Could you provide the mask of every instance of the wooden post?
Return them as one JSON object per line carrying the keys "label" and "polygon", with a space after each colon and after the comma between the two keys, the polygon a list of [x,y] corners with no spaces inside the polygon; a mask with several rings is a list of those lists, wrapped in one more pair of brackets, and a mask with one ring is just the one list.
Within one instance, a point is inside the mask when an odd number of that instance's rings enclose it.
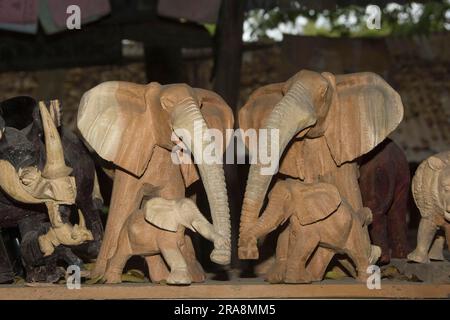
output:
{"label": "wooden post", "polygon": [[[233,110],[236,121],[237,119],[241,66],[242,48],[242,39],[245,1],[239,0],[223,0],[221,6],[215,41],[214,89],[214,91],[221,95]],[[238,171],[235,165],[224,165],[225,177],[229,192],[229,200],[232,229],[232,267],[236,267],[240,264],[236,252],[238,235],[240,211],[242,200],[243,181],[239,178]]]}
{"label": "wooden post", "polygon": [[216,34],[215,43],[215,54],[214,91],[221,95],[234,111],[236,115],[238,109],[237,106],[239,94],[242,48],[242,39],[245,1],[239,0],[227,0],[222,2]]}
{"label": "wooden post", "polygon": [[155,81],[159,82],[161,84],[177,83],[184,82],[185,78],[183,74],[182,63],[182,56],[181,47],[174,46],[168,47],[161,47],[148,45],[146,44],[144,48],[145,52],[146,74],[148,82]]}

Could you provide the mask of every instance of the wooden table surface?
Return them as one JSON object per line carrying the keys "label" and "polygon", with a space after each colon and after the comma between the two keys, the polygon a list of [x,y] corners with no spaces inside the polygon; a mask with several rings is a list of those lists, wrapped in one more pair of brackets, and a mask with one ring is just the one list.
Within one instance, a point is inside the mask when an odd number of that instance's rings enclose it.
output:
{"label": "wooden table surface", "polygon": [[358,283],[351,279],[339,281],[327,280],[320,283],[308,284],[269,284],[257,279],[239,279],[225,282],[209,280],[205,283],[186,286],[155,285],[148,283],[127,283],[111,285],[102,284],[92,285],[81,285],[81,289],[74,289],[70,290],[64,285],[41,284],[37,285],[0,285],[0,300],[29,299],[33,300],[74,299],[201,299],[233,299],[258,298],[263,299],[278,298],[285,299],[308,298],[395,298],[406,299],[433,298],[450,298],[450,284],[438,284],[407,282],[397,282],[385,280],[381,280],[381,289],[369,290],[365,284]]}

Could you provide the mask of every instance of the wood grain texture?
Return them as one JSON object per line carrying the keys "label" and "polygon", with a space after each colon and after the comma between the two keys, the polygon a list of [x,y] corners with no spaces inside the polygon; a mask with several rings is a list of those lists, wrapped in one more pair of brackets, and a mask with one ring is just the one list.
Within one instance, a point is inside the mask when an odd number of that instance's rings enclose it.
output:
{"label": "wood grain texture", "polygon": [[48,285],[37,287],[15,286],[4,285],[0,286],[0,300],[47,300],[62,299],[66,300],[81,299],[100,300],[109,299],[226,299],[289,298],[293,299],[310,298],[403,298],[413,299],[428,298],[450,298],[450,285],[423,284],[409,283],[382,282],[380,290],[368,290],[365,284],[326,281],[320,284],[298,285],[284,285],[268,284],[258,280],[250,281],[236,281],[224,283],[216,281],[209,281],[203,284],[194,284],[188,287],[178,287],[161,285],[141,284],[95,285],[82,285],[81,290],[68,290],[65,285]]}

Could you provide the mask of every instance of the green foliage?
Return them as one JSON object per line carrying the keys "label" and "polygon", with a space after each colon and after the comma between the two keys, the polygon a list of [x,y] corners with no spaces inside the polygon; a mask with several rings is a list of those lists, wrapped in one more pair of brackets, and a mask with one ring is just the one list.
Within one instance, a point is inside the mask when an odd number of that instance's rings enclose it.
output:
{"label": "green foliage", "polygon": [[[320,12],[315,10],[311,10],[295,1],[291,1],[291,6],[283,9],[275,8],[269,11],[259,10],[255,10],[248,13],[246,22],[251,31],[251,37],[260,40],[268,38],[267,31],[278,28],[281,23],[293,25],[299,16],[306,18],[307,22],[301,33],[302,35],[337,37],[381,37],[391,35],[403,35],[426,34],[443,31],[445,30],[446,17],[445,18],[446,11],[450,10],[450,0],[443,1],[430,1],[423,4],[421,15],[413,14],[414,5],[410,3],[400,6],[391,6],[388,11],[388,7],[382,9],[381,24],[381,29],[372,30],[367,28],[366,21],[367,17],[366,12],[366,7],[362,7],[357,5],[352,5],[344,7],[336,7],[335,10],[324,10]],[[319,18],[329,22],[327,26],[320,26],[318,27],[316,23]]]}
{"label": "green foliage", "polygon": [[216,24],[206,24],[202,25],[204,26],[207,31],[208,31],[211,36],[214,36],[216,31]]}

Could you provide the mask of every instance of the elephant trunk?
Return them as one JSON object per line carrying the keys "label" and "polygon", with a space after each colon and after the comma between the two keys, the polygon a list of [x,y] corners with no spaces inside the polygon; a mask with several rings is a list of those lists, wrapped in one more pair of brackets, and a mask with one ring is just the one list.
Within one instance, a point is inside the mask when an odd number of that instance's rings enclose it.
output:
{"label": "elephant trunk", "polygon": [[257,239],[265,236],[274,230],[287,219],[291,215],[286,213],[284,207],[286,203],[286,198],[283,197],[282,194],[273,194],[270,198],[270,200],[264,212],[258,220],[253,229],[249,230],[251,234]]}
{"label": "elephant trunk", "polygon": [[[177,105],[172,112],[172,125],[173,129],[177,135],[183,142],[193,155],[205,188],[211,210],[211,214],[215,231],[230,241],[231,234],[230,217],[224,171],[221,163],[206,163],[202,158],[203,152],[211,141],[208,137],[207,126],[206,122],[201,113],[198,105],[193,98],[187,98]],[[230,248],[217,248],[216,246],[211,254],[211,260],[216,263],[225,265],[230,263],[230,259],[231,255]]]}
{"label": "elephant trunk", "polygon": [[[279,141],[271,141],[271,135],[268,131],[267,148],[267,155],[271,158],[271,144],[274,143],[278,144],[278,158],[271,161],[279,160],[287,145],[292,138],[302,130],[316,124],[316,118],[311,96],[310,94],[300,81],[296,81],[290,88],[280,102],[276,105],[267,119],[264,128],[270,130],[278,130],[279,134]],[[240,230],[240,239],[239,248],[244,247],[248,244],[242,242],[242,237],[255,223],[258,217],[273,174],[262,175],[260,170],[264,167],[259,163],[255,163],[250,167],[241,215]],[[244,252],[239,252],[240,259],[246,259]]]}

